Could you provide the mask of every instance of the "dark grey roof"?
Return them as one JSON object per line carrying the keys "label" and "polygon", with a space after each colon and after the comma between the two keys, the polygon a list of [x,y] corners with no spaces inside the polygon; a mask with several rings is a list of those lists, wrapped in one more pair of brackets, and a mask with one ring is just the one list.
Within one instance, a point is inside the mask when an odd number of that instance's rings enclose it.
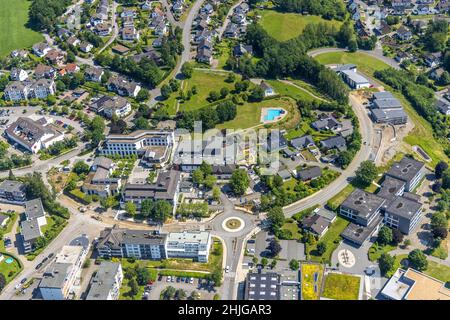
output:
{"label": "dark grey roof", "polygon": [[399,100],[395,98],[392,99],[376,99],[375,98],[373,107],[375,108],[382,109],[403,108]]}
{"label": "dark grey roof", "polygon": [[396,197],[386,209],[386,213],[389,213],[409,220],[412,219],[421,208],[422,204],[416,201],[408,199],[404,197]]}
{"label": "dark grey roof", "polygon": [[159,173],[157,180],[154,184],[126,184],[123,193],[125,198],[134,196],[143,197],[151,199],[172,200],[176,192],[176,188],[180,179],[180,172],[175,170],[168,171]]}
{"label": "dark grey roof", "polygon": [[40,237],[41,233],[38,221],[37,219],[33,219],[31,220],[26,220],[22,222],[21,223],[21,234],[23,238],[24,241],[28,241],[36,239]]}
{"label": "dark grey roof", "polygon": [[320,142],[323,147],[329,149],[336,148],[340,150],[345,149],[346,147],[346,141],[343,137],[339,136],[335,136],[324,140],[321,140]]}
{"label": "dark grey roof", "polygon": [[313,214],[312,216],[309,216],[303,219],[301,223],[303,227],[309,229],[320,236],[323,233],[325,229],[329,227],[330,223],[330,221],[324,218],[324,217],[317,214]]}
{"label": "dark grey roof", "polygon": [[100,167],[104,168],[105,169],[109,170],[113,164],[113,161],[110,159],[103,156],[98,156],[100,157],[96,157],[93,162],[93,166]]}
{"label": "dark grey roof", "polygon": [[377,195],[386,199],[392,199],[399,191],[400,190],[405,187],[405,182],[401,180],[389,176],[385,176],[382,184],[380,189],[377,194]]}
{"label": "dark grey roof", "polygon": [[311,135],[306,135],[304,136],[295,138],[290,141],[291,145],[295,148],[298,149],[302,149],[306,147],[310,144],[314,144],[314,141]]}
{"label": "dark grey roof", "polygon": [[100,265],[99,269],[96,273],[91,279],[89,291],[86,297],[86,300],[107,300],[108,296],[110,292],[113,288],[115,284],[115,277],[119,270],[121,264],[117,262],[102,261]]}
{"label": "dark grey roof", "polygon": [[298,178],[303,181],[305,181],[313,179],[318,177],[321,176],[322,172],[322,170],[320,167],[316,166],[315,167],[311,167],[300,171],[297,173]]}
{"label": "dark grey roof", "polygon": [[450,104],[446,101],[442,101],[444,100],[437,99],[436,102],[436,106],[440,112],[444,113],[442,114],[448,114],[446,113],[450,112]]}
{"label": "dark grey roof", "polygon": [[375,121],[388,121],[394,119],[403,118],[407,119],[407,115],[403,109],[401,108],[396,108],[394,109],[372,109],[371,112],[372,115],[375,119]]}
{"label": "dark grey roof", "polygon": [[350,223],[344,230],[341,234],[342,237],[355,243],[360,245],[366,241],[370,235],[374,232],[375,228],[380,224],[383,218],[379,213],[378,217],[374,219],[370,225],[366,227],[354,223]]}
{"label": "dark grey roof", "polygon": [[19,117],[16,121],[8,127],[5,131],[9,136],[12,136],[19,140],[24,144],[31,147],[47,133],[55,134],[56,136],[57,133],[49,128],[50,127],[45,127],[38,123],[38,122],[28,118],[23,117]]}
{"label": "dark grey roof", "polygon": [[345,207],[351,209],[359,216],[367,218],[375,212],[380,209],[380,208],[386,200],[380,196],[372,194],[360,189],[355,189],[340,206]]}
{"label": "dark grey roof", "polygon": [[272,273],[248,273],[245,283],[245,300],[280,300],[280,275],[276,273],[270,272]]}
{"label": "dark grey roof", "polygon": [[40,198],[35,198],[37,199],[30,200],[25,203],[25,214],[29,220],[34,219],[41,217],[45,215],[44,209]]}
{"label": "dark grey roof", "polygon": [[404,181],[408,183],[412,181],[413,179],[419,172],[424,167],[424,163],[416,160],[412,158],[404,156],[399,162],[395,162],[386,174],[393,177]]}
{"label": "dark grey roof", "polygon": [[99,241],[96,247],[102,247],[106,246],[111,248],[120,249],[122,244],[139,244],[160,245],[164,245],[167,235],[165,234],[155,234],[151,231],[147,230],[133,230],[120,228],[116,225],[113,227],[104,229],[100,234]]}
{"label": "dark grey roof", "polygon": [[39,288],[63,288],[69,270],[73,265],[70,263],[59,263],[53,262],[46,270],[43,275],[43,277],[39,284]]}
{"label": "dark grey roof", "polygon": [[232,174],[236,169],[236,165],[232,164],[229,164],[225,165],[213,165],[212,168],[212,172],[214,175],[225,174]]}
{"label": "dark grey roof", "polygon": [[10,193],[16,192],[20,192],[24,191],[25,185],[22,183],[18,181],[8,180],[4,180],[0,185],[0,190],[4,190],[6,192],[12,192]]}

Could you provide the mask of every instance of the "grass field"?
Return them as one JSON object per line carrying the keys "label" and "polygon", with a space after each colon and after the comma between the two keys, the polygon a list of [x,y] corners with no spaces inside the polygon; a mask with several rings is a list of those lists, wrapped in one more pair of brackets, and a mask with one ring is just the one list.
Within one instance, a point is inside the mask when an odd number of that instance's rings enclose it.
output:
{"label": "grass field", "polygon": [[292,234],[292,239],[300,240],[302,236],[301,235],[298,225],[299,224],[295,221],[293,222],[287,222],[282,226],[282,230],[289,230]]}
{"label": "grass field", "polygon": [[450,267],[446,266],[447,265],[437,263],[433,261],[428,260],[428,266],[427,270],[424,271],[424,273],[437,279],[446,282],[450,282]]}
{"label": "grass field", "polygon": [[256,13],[261,16],[259,23],[263,26],[270,35],[280,41],[286,41],[296,37],[301,34],[307,25],[312,23],[316,24],[322,22],[335,26],[338,29],[342,23],[335,20],[326,20],[318,16],[310,15],[303,15],[295,13],[283,13],[272,10],[263,10]]}
{"label": "grass field", "polygon": [[[392,92],[400,100],[408,115],[415,125],[414,129],[404,138],[404,142],[411,146],[418,145],[424,149],[432,158],[431,166],[433,166],[440,160],[448,160],[448,158],[445,154],[442,146],[432,135],[433,130],[429,122],[419,115],[403,95],[390,87],[383,83],[385,89]],[[327,53],[321,54],[315,57],[316,60],[323,64],[334,64],[351,63],[356,65],[360,71],[372,77],[375,71],[384,69],[390,67],[382,61],[363,53],[335,52]]]}
{"label": "grass field", "polygon": [[25,27],[25,25],[28,20],[28,9],[31,2],[24,0],[0,0],[0,57],[6,56],[13,50],[31,46],[35,43],[40,41],[43,39],[42,35],[32,30]]}
{"label": "grass field", "polygon": [[[22,268],[19,262],[16,258],[5,253],[3,256],[4,259],[0,262],[0,273],[4,275],[7,283],[8,283],[20,272]],[[14,260],[12,263],[8,264],[5,261],[9,258],[13,258]]]}
{"label": "grass field", "polygon": [[272,86],[277,94],[284,96],[288,96],[296,100],[309,101],[317,100],[313,97],[313,96],[306,92],[292,85],[288,84],[275,80],[268,80],[267,82]]}
{"label": "grass field", "polygon": [[[183,83],[183,88],[184,92],[191,90],[194,85],[197,87],[197,94],[193,95],[190,100],[180,104],[179,112],[180,111],[196,110],[206,106],[211,103],[206,100],[211,91],[215,91],[220,92],[220,89],[226,87],[231,91],[234,87],[235,84],[224,82],[228,75],[226,72],[215,72],[199,70],[194,70],[192,77]],[[169,99],[164,102],[170,115],[176,113],[176,109],[178,93],[172,93]]]}
{"label": "grass field", "polygon": [[336,300],[358,300],[360,287],[361,278],[356,276],[341,274],[329,273],[331,274],[326,275],[322,295],[323,297]]}
{"label": "grass field", "polygon": [[217,126],[218,129],[243,129],[253,127],[261,124],[261,112],[262,108],[275,108],[280,107],[285,109],[288,113],[285,118],[286,120],[283,119],[280,123],[283,128],[288,126],[287,122],[291,122],[291,118],[292,119],[299,116],[298,110],[290,99],[277,98],[275,99],[263,100],[262,102],[252,103],[246,103],[242,105],[237,105],[237,114],[234,120],[228,121]]}
{"label": "grass field", "polygon": [[302,300],[318,300],[320,296],[322,279],[323,275],[323,265],[319,264],[301,264],[301,288]]}

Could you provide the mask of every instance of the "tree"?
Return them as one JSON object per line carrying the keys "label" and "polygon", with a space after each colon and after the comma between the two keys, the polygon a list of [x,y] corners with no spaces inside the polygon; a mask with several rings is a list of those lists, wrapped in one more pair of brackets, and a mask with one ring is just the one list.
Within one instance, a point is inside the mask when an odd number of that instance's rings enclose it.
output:
{"label": "tree", "polygon": [[5,276],[1,273],[0,274],[0,294],[6,285],[6,280]]}
{"label": "tree", "polygon": [[433,229],[441,227],[442,228],[446,228],[448,227],[448,223],[446,215],[444,212],[435,212],[431,218],[431,226]]}
{"label": "tree", "polygon": [[149,99],[150,95],[148,90],[144,88],[141,88],[138,93],[136,97],[136,100],[140,102],[142,102],[148,99]]}
{"label": "tree", "polygon": [[386,275],[387,272],[391,271],[391,270],[394,266],[395,261],[395,257],[390,255],[387,253],[382,253],[379,259],[378,260],[380,271],[383,276]]}
{"label": "tree", "polygon": [[444,239],[448,236],[448,232],[447,228],[443,227],[436,227],[432,229],[432,231],[434,238],[439,239]]}
{"label": "tree", "polygon": [[403,240],[404,237],[400,230],[396,229],[395,230],[394,229],[392,233],[393,235],[393,243],[396,245],[400,244]]}
{"label": "tree", "polygon": [[358,48],[358,44],[356,39],[354,36],[353,38],[349,40],[348,44],[348,48],[349,52],[356,52]]}
{"label": "tree", "polygon": [[419,271],[423,271],[427,269],[428,265],[428,263],[427,259],[425,255],[421,250],[417,249],[415,249],[408,254],[408,260],[410,264],[410,266]]}
{"label": "tree", "polygon": [[272,260],[270,265],[271,269],[274,269],[275,268],[277,264],[277,261],[278,260],[274,259]]}
{"label": "tree", "polygon": [[83,161],[79,160],[81,161],[78,161],[74,164],[73,171],[74,172],[78,175],[82,174],[86,174],[89,173],[90,168],[88,164],[87,164]]}
{"label": "tree", "polygon": [[199,294],[198,292],[194,290],[195,291],[192,291],[190,296],[189,299],[192,300],[198,300],[199,298]]}
{"label": "tree", "polygon": [[409,239],[405,239],[404,242],[404,247],[407,248],[411,245],[411,240]]}
{"label": "tree", "polygon": [[363,184],[363,186],[367,186],[371,184],[373,180],[377,177],[378,173],[377,169],[373,161],[368,160],[362,162],[356,172],[356,177],[361,184]]}
{"label": "tree", "polygon": [[149,282],[151,278],[151,275],[149,270],[147,269],[149,268],[141,267],[137,267],[136,270],[136,275],[137,283],[142,286],[147,285]]}
{"label": "tree", "polygon": [[164,300],[170,300],[174,298],[176,291],[177,290],[173,287],[171,286],[167,286],[161,293],[161,298]]}
{"label": "tree", "polygon": [[215,201],[219,201],[220,199],[220,190],[218,186],[213,186],[212,191],[212,199]]}
{"label": "tree", "polygon": [[192,174],[192,179],[194,183],[198,185],[202,185],[204,182],[204,175],[203,171],[199,168],[199,169],[194,170]]}
{"label": "tree", "polygon": [[442,188],[445,189],[450,189],[450,169],[448,169],[444,171],[442,175]]}
{"label": "tree", "polygon": [[263,267],[264,269],[268,264],[268,259],[264,257],[261,259],[261,264]]}
{"label": "tree", "polygon": [[204,180],[204,185],[209,189],[214,188],[212,187],[216,184],[217,180],[216,176],[212,175],[207,175]]}
{"label": "tree", "polygon": [[131,278],[133,279],[129,280],[128,285],[130,288],[129,295],[131,296],[135,296],[139,291],[139,287],[137,282],[135,278]]}
{"label": "tree", "polygon": [[172,205],[167,201],[163,200],[160,200],[156,202],[153,214],[153,218],[158,221],[163,222],[164,222],[172,215],[173,209]]}
{"label": "tree", "polygon": [[317,245],[317,251],[320,256],[324,254],[326,252],[327,248],[327,247],[326,243],[322,242],[319,242]]}
{"label": "tree", "polygon": [[172,91],[171,87],[167,84],[164,84],[161,88],[161,95],[164,99],[168,99],[170,96],[172,92]]}
{"label": "tree", "polygon": [[381,245],[385,245],[391,243],[393,240],[393,235],[392,231],[389,227],[385,226],[383,226],[379,231],[377,240]]}
{"label": "tree", "polygon": [[215,284],[213,285],[217,287],[221,285],[222,277],[222,270],[221,270],[217,268],[211,273],[210,277],[210,281],[211,279],[214,283]]}
{"label": "tree", "polygon": [[444,160],[443,162],[442,160],[438,162],[435,168],[435,175],[437,179],[440,179],[442,176],[443,172],[447,170],[448,169],[448,165]]}
{"label": "tree", "polygon": [[222,99],[226,98],[229,93],[229,89],[224,87],[222,89],[221,87],[220,94],[220,95]]}
{"label": "tree", "polygon": [[144,199],[141,204],[141,214],[146,217],[150,216],[153,213],[154,209],[154,202],[150,199]]}
{"label": "tree", "polygon": [[272,207],[268,212],[267,217],[271,225],[272,230],[276,230],[280,229],[283,225],[285,221],[285,216],[284,216],[282,208],[278,206],[274,207]]}
{"label": "tree", "polygon": [[282,248],[277,239],[273,238],[270,242],[268,247],[271,255],[271,257],[275,257],[281,252]]}
{"label": "tree", "polygon": [[181,289],[177,289],[179,290],[176,290],[174,297],[177,300],[185,300],[187,295],[186,294],[185,290]]}
{"label": "tree", "polygon": [[132,202],[126,202],[125,205],[125,211],[126,211],[128,215],[133,216],[136,214],[136,205]]}
{"label": "tree", "polygon": [[289,266],[291,269],[291,270],[295,271],[299,269],[299,264],[298,260],[292,259],[291,261],[290,259]]}
{"label": "tree", "polygon": [[230,180],[230,185],[232,190],[234,194],[239,196],[244,194],[248,187],[249,187],[250,181],[246,171],[242,169],[238,169],[233,172],[233,173]]}
{"label": "tree", "polygon": [[265,95],[265,93],[263,89],[259,86],[257,86],[253,88],[249,97],[249,100],[253,102],[259,102],[263,100]]}
{"label": "tree", "polygon": [[181,72],[185,78],[191,78],[193,73],[193,65],[188,62],[186,62],[182,65]]}
{"label": "tree", "polygon": [[207,99],[209,100],[207,101],[213,102],[219,100],[221,98],[220,94],[216,91],[212,90],[214,91],[210,91]]}

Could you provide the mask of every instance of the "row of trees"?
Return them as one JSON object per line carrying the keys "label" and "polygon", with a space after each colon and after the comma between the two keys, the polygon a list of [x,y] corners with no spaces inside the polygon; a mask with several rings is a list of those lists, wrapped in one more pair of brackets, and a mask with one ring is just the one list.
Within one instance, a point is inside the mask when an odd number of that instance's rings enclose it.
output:
{"label": "row of trees", "polygon": [[57,23],[58,17],[64,13],[66,9],[72,2],[71,0],[33,0],[29,10],[29,23],[30,27],[37,31],[47,30],[50,31],[54,30]]}
{"label": "row of trees", "polygon": [[322,16],[323,18],[331,20],[332,19],[344,20],[346,14],[346,10],[345,6],[343,2],[338,0],[321,0],[317,1],[313,0],[274,0],[273,2],[278,10],[285,12],[289,12],[304,13],[318,15]]}

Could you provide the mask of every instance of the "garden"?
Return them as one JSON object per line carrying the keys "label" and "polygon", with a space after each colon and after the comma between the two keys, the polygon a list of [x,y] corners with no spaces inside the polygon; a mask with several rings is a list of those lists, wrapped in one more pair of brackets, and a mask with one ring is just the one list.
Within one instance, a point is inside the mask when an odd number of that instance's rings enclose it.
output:
{"label": "garden", "polygon": [[301,266],[301,300],[319,300],[320,296],[323,275],[324,267],[320,264],[310,264],[303,263]]}
{"label": "garden", "polygon": [[7,253],[0,253],[0,273],[4,275],[7,283],[9,283],[23,268],[21,264],[18,259],[14,257],[14,256]]}
{"label": "garden", "polygon": [[360,288],[361,278],[357,276],[342,274],[332,273],[328,273],[325,277],[323,292],[322,293],[322,297],[335,300],[358,300],[359,296]]}

